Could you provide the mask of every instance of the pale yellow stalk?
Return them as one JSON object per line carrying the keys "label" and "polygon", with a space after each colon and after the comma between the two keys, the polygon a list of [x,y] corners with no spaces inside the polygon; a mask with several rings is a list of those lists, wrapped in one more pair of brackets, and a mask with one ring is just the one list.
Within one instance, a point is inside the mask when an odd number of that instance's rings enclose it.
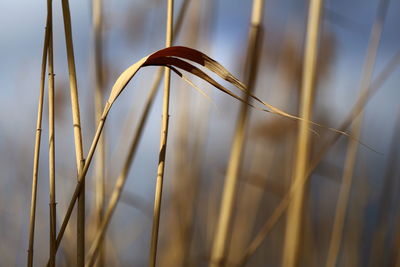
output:
{"label": "pale yellow stalk", "polygon": [[[245,144],[245,136],[249,110],[249,106],[243,103],[240,109],[231,150],[223,191],[216,232],[212,248],[210,266],[217,267],[224,265],[226,260],[228,237],[230,233],[231,223],[237,188],[238,179],[241,165],[242,151]],[[259,48],[259,44],[262,27],[262,21],[264,6],[264,0],[254,0],[253,3],[251,22],[248,39],[247,64],[246,68],[247,74],[247,87],[248,93],[252,94],[254,87],[257,68],[257,60]],[[246,103],[250,99],[246,94]]]}
{"label": "pale yellow stalk", "polygon": [[54,101],[54,71],[53,48],[53,33],[52,10],[52,0],[48,0],[47,4],[49,17],[49,35],[48,58],[48,69],[49,73],[48,84],[48,102],[49,108],[48,112],[49,120],[49,180],[50,200],[49,204],[50,210],[50,244],[49,248],[50,252],[50,267],[54,267],[56,263],[56,207],[55,176],[55,134]]}
{"label": "pale yellow stalk", "polygon": [[42,123],[44,92],[46,71],[47,55],[48,51],[49,39],[49,15],[47,15],[43,49],[42,57],[40,85],[39,94],[38,107],[36,128],[35,139],[34,158],[33,167],[32,182],[31,205],[30,214],[29,237],[28,253],[27,264],[28,267],[33,267],[33,259],[34,251],[33,253],[34,243],[34,236],[36,217],[37,188],[38,176],[39,169],[40,147],[41,143]]}
{"label": "pale yellow stalk", "polygon": [[[209,124],[211,113],[211,108],[210,104],[197,97],[197,107],[195,113],[195,118],[196,122],[192,134],[192,139],[194,143],[192,147],[191,165],[189,167],[192,176],[190,184],[192,194],[191,199],[192,203],[188,210],[187,228],[183,230],[183,242],[185,245],[185,249],[182,261],[183,266],[187,266],[191,265],[194,267],[200,265],[195,262],[198,257],[199,248],[203,246],[202,242],[196,242],[196,229],[198,229],[197,221],[199,217],[199,211],[202,213],[209,205],[203,203],[202,198],[201,189],[203,184],[202,173],[204,160],[206,155],[207,139],[209,128]],[[196,31],[191,31],[192,38],[194,45],[198,45],[199,37],[199,33],[203,32],[204,36],[208,36],[206,40],[205,49],[208,51],[213,50],[210,42],[212,27],[215,26],[215,14],[218,3],[214,1],[207,1],[203,2],[199,1],[192,7],[198,14],[195,19],[199,21],[194,22],[192,27],[196,27]],[[206,9],[205,18],[201,19],[200,12],[200,8]],[[215,203],[210,199],[209,203]],[[199,31],[201,26],[203,30]],[[204,7],[200,7],[202,3]],[[206,224],[208,224],[206,219]]]}
{"label": "pale yellow stalk", "polygon": [[[68,0],[62,0],[62,7],[64,23],[65,37],[67,54],[69,75],[71,100],[74,135],[76,162],[78,176],[82,170],[84,163],[84,159],[82,142],[82,138],[80,116],[78,93],[75,64],[73,43],[72,34],[71,18]],[[77,226],[77,266],[81,267],[84,265],[85,243],[85,184],[83,182],[78,201]]]}
{"label": "pale yellow stalk", "polygon": [[[102,0],[92,0],[92,15],[93,39],[94,53],[93,58],[93,62],[95,85],[95,118],[96,124],[101,119],[103,104],[104,106],[104,81],[103,70],[104,72],[103,63],[103,53],[102,49],[103,39],[103,10],[102,12],[103,5]],[[95,157],[95,169],[94,173],[95,177],[95,206],[96,228],[100,229],[104,216],[105,194],[105,134],[103,133],[100,137]],[[100,253],[97,265],[99,267],[104,266],[105,256],[102,246],[100,243]]]}
{"label": "pale yellow stalk", "polygon": [[[170,181],[171,189],[171,203],[163,223],[169,230],[169,234],[176,237],[173,239],[169,239],[163,247],[164,249],[158,255],[158,259],[166,266],[188,266],[190,247],[189,242],[191,228],[193,224],[191,220],[193,211],[194,201],[199,190],[198,183],[198,173],[193,171],[199,168],[195,165],[200,161],[190,160],[191,164],[186,164],[191,157],[189,152],[191,147],[189,143],[190,133],[190,120],[191,112],[190,107],[193,102],[191,98],[190,91],[185,89],[186,85],[180,84],[179,88],[175,88],[178,92],[177,101],[179,104],[177,113],[175,116],[176,126],[173,144],[173,150],[179,150],[179,153],[175,153],[171,164],[173,171],[172,178]],[[199,34],[199,29],[200,9],[201,1],[193,2],[190,14],[186,22],[187,28],[184,37],[189,47],[196,47]],[[192,154],[197,156],[197,151]],[[174,31],[175,36],[178,34]]]}
{"label": "pale yellow stalk", "polygon": [[[166,154],[167,144],[168,129],[169,119],[169,108],[170,86],[170,69],[166,67],[164,78],[164,93],[163,100],[162,121],[160,141],[159,163],[158,164],[156,181],[153,220],[149,260],[149,267],[155,267],[156,261],[158,238],[162,194],[164,174]],[[173,33],[173,10],[174,0],[168,0],[167,9],[166,38],[166,47],[170,47],[172,45]]]}
{"label": "pale yellow stalk", "polygon": [[[297,138],[297,152],[293,177],[293,184],[306,179],[306,172],[308,167],[310,132],[308,123],[311,119],[314,85],[316,70],[316,64],[321,11],[322,5],[322,0],[311,0],[309,5],[309,10],[305,51],[301,90],[301,97],[300,116],[302,119],[299,124],[299,130]],[[285,236],[282,262],[282,266],[287,267],[297,266],[297,256],[298,256],[302,209],[304,194],[304,186],[300,186],[296,191],[288,211],[287,223]]]}

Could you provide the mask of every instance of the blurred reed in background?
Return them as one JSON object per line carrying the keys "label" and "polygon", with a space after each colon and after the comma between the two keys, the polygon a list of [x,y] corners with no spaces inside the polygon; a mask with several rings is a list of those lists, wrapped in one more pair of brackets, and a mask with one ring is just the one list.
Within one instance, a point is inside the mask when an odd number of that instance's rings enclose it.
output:
{"label": "blurred reed in background", "polygon": [[[400,62],[399,38],[390,36],[400,21],[391,10],[400,7],[400,1],[394,0],[336,2],[327,0],[289,1],[156,0],[127,2],[95,0],[90,1],[84,27],[74,20],[79,4],[66,0],[59,2],[48,0],[40,6],[48,13],[38,24],[47,26],[43,32],[41,65],[37,66],[38,82],[27,85],[29,100],[37,110],[37,124],[31,108],[29,118],[35,128],[12,136],[6,131],[9,118],[1,121],[2,180],[0,202],[0,244],[1,266],[213,266],[400,266],[400,218],[397,204],[400,187],[399,150],[400,117],[397,67]],[[31,50],[32,57],[40,58],[40,50]],[[360,13],[349,14],[346,8]],[[80,27],[91,37],[83,36]]]}

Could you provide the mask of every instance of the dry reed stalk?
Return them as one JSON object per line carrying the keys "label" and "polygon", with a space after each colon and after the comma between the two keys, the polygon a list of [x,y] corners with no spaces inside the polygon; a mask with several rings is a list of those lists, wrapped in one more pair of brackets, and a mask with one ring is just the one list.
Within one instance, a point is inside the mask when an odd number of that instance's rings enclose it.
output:
{"label": "dry reed stalk", "polygon": [[153,84],[146,101],[143,112],[140,118],[140,120],[134,134],[134,138],[130,145],[128,154],[125,160],[123,168],[117,179],[116,183],[113,190],[106,210],[102,221],[100,226],[96,233],[95,237],[87,255],[87,266],[93,266],[95,261],[102,242],[105,236],[106,231],[108,226],[122,193],[123,188],[125,184],[131,166],[134,158],[136,154],[137,148],[143,132],[150,111],[155,98],[160,81],[161,81],[163,72],[162,71],[158,71]]}
{"label": "dry reed stalk", "polygon": [[[158,164],[156,181],[153,220],[149,260],[149,266],[155,267],[156,263],[157,246],[158,240],[159,224],[161,208],[161,204],[163,184],[165,164],[166,157],[167,141],[168,132],[169,116],[169,108],[170,86],[170,69],[166,67],[164,78],[164,93],[163,100],[162,121],[160,141],[159,163]],[[173,33],[173,10],[174,0],[168,0],[167,7],[166,39],[166,47],[170,47],[172,45]]]}
{"label": "dry reed stalk", "polygon": [[56,199],[55,184],[55,132],[54,103],[54,70],[53,47],[53,32],[52,9],[52,0],[48,0],[47,3],[49,22],[48,26],[49,30],[48,62],[48,72],[49,70],[48,87],[49,123],[49,190],[50,190],[49,194],[50,200],[49,204],[50,212],[50,244],[49,248],[50,252],[50,267],[54,267],[56,264],[56,205],[55,197]]}
{"label": "dry reed stalk", "polygon": [[[188,84],[179,84],[176,89],[178,92],[177,101],[179,104],[175,120],[177,124],[175,131],[173,150],[179,150],[179,153],[175,153],[171,164],[173,171],[171,182],[171,188],[170,207],[166,207],[166,216],[163,224],[169,229],[168,234],[176,237],[173,239],[168,239],[158,256],[159,261],[166,266],[188,266],[190,250],[189,241],[191,228],[193,222],[191,221],[194,208],[194,200],[198,194],[199,187],[198,186],[199,175],[194,171],[199,169],[195,164],[199,162],[192,158],[191,144],[189,139],[192,135],[191,127],[195,127],[190,123],[191,111],[190,107],[193,102],[191,92],[185,88]],[[190,15],[186,23],[188,29],[184,35],[189,47],[196,47],[198,42],[200,20],[201,2],[198,1],[192,4]],[[190,167],[187,163],[190,158]]]}
{"label": "dry reed stalk", "polygon": [[[163,73],[164,72],[163,68],[159,68],[154,78],[151,89],[145,103],[144,108],[137,127],[133,136],[133,139],[128,150],[128,154],[126,158],[121,172],[118,177],[114,188],[112,192],[108,206],[104,214],[104,218],[95,236],[95,238],[89,250],[87,257],[87,265],[92,265],[96,258],[99,248],[114,212],[119,200],[120,200],[122,192],[132,164],[145,126],[159,86],[161,82]],[[184,16],[188,7],[189,1],[185,0],[182,4],[178,14],[178,18],[174,26],[174,31],[177,35],[180,31]]]}
{"label": "dry reed stalk", "polygon": [[46,24],[42,56],[40,84],[38,104],[37,119],[35,137],[34,158],[33,167],[32,182],[31,205],[30,214],[29,237],[28,253],[27,262],[27,267],[33,267],[33,259],[34,251],[33,253],[34,243],[34,236],[36,217],[37,188],[38,176],[39,169],[40,149],[41,144],[42,122],[45,83],[46,73],[47,55],[48,51],[49,39],[49,15],[47,14]]}
{"label": "dry reed stalk", "polygon": [[189,206],[191,206],[193,196],[195,195],[195,174],[191,172],[191,166],[187,166],[187,161],[190,157],[190,144],[188,138],[190,134],[189,118],[190,114],[187,103],[191,103],[189,92],[181,84],[173,87],[179,89],[178,97],[179,110],[175,116],[175,120],[177,123],[175,130],[177,136],[174,136],[173,145],[174,149],[180,153],[175,153],[170,165],[173,169],[173,173],[170,181],[171,193],[169,206],[165,207],[166,214],[163,223],[168,230],[168,235],[175,237],[172,239],[167,239],[162,249],[158,255],[158,259],[165,266],[185,266],[183,262],[185,251],[187,247],[185,240],[189,228],[188,224]]}
{"label": "dry reed stalk", "polygon": [[[92,0],[92,15],[93,39],[94,51],[93,60],[95,84],[95,121],[97,122],[101,119],[103,104],[104,106],[104,94],[103,57],[103,5],[102,0]],[[104,132],[100,137],[97,150],[95,157],[95,204],[96,228],[100,229],[104,217],[105,195],[105,137]],[[103,244],[100,244],[100,253],[97,265],[99,267],[104,266],[105,256],[103,249]]]}
{"label": "dry reed stalk", "polygon": [[[256,220],[259,212],[265,213],[265,206],[261,205],[265,194],[271,193],[280,197],[284,195],[284,188],[281,180],[277,183],[268,179],[274,176],[281,177],[290,177],[291,168],[284,168],[286,173],[273,173],[274,168],[272,168],[274,159],[278,158],[279,152],[274,144],[276,136],[282,137],[283,134],[292,133],[294,129],[281,126],[287,123],[293,123],[291,122],[283,121],[279,118],[275,118],[273,122],[265,124],[265,133],[271,141],[272,145],[268,147],[269,154],[261,144],[255,145],[255,149],[251,155],[249,177],[244,182],[242,195],[237,207],[237,213],[235,221],[236,228],[234,228],[235,235],[232,236],[231,247],[229,252],[233,266],[241,260],[242,253],[246,248],[251,240],[252,232],[256,224]],[[289,21],[285,27],[285,32],[283,41],[281,46],[276,69],[277,73],[284,76],[279,79],[278,74],[273,83],[272,88],[279,88],[284,99],[282,106],[291,106],[286,100],[292,92],[289,88],[293,87],[293,81],[299,80],[297,77],[300,62],[296,56],[298,53],[296,49],[293,49],[295,40],[293,38],[294,21]],[[293,148],[293,136],[288,136],[284,142],[284,155],[291,155]],[[291,156],[286,156],[283,166],[289,166],[293,160]],[[277,131],[280,127],[283,129]],[[260,175],[253,175],[258,173]]]}
{"label": "dry reed stalk", "polygon": [[[189,202],[186,207],[184,227],[181,231],[182,237],[181,241],[184,246],[182,266],[195,266],[199,264],[196,259],[200,260],[202,253],[199,248],[203,243],[207,243],[204,239],[195,244],[195,233],[199,228],[196,220],[203,215],[198,215],[198,210],[204,209],[201,192],[203,186],[203,182],[201,177],[202,169],[202,164],[204,160],[206,143],[208,130],[208,124],[211,114],[210,103],[201,101],[200,97],[194,99],[197,100],[197,111],[194,112],[196,122],[192,127],[194,128],[192,132],[193,142],[191,155],[186,160],[191,162],[189,169],[186,165],[190,181],[188,181],[186,189],[189,194],[184,195],[182,201]],[[215,15],[218,4],[213,1],[208,1],[204,2],[198,1],[193,7],[195,13],[192,20],[193,25],[189,27],[188,39],[191,45],[197,46],[199,42],[199,38],[200,27],[204,28],[206,37],[210,35],[210,31],[215,22]],[[205,18],[201,20],[200,8],[206,9]],[[210,51],[210,45],[206,43],[207,50]],[[204,7],[199,6],[203,3]],[[210,203],[216,203],[212,201]]]}
{"label": "dry reed stalk", "polygon": [[[249,113],[249,106],[243,103],[240,108],[239,115],[235,129],[234,137],[231,149],[224,185],[216,232],[211,253],[210,266],[216,267],[225,265],[228,236],[230,233],[231,223],[237,188],[237,184],[241,165],[242,153],[245,142],[246,127]],[[262,20],[264,8],[264,0],[254,0],[253,3],[250,29],[249,30],[246,71],[247,89],[250,94],[253,92],[255,83],[258,64],[258,60],[262,30]],[[246,103],[249,99],[249,95],[246,93]]]}
{"label": "dry reed stalk", "polygon": [[[73,43],[71,19],[69,4],[68,0],[62,0],[62,11],[63,15],[65,36],[67,55],[69,75],[71,100],[74,135],[77,172],[77,178],[82,170],[84,165],[84,160],[81,128],[79,104],[78,91],[77,85],[75,64]],[[84,264],[85,246],[85,185],[83,181],[82,190],[81,189],[78,199],[77,226],[77,266],[83,267]]]}
{"label": "dry reed stalk", "polygon": [[159,255],[159,260],[166,266],[184,266],[182,262],[187,244],[184,242],[188,227],[187,223],[188,213],[188,208],[191,204],[195,188],[190,187],[195,184],[193,180],[195,175],[191,171],[192,166],[187,166],[187,161],[190,156],[190,149],[188,137],[190,136],[189,125],[189,110],[188,103],[191,103],[189,92],[185,88],[181,88],[187,84],[175,86],[180,88],[177,102],[180,103],[176,117],[177,124],[176,129],[177,135],[173,143],[174,148],[180,152],[175,154],[171,164],[174,170],[171,181],[171,208],[165,208],[167,214],[163,224],[169,229],[168,234],[176,237],[173,239],[169,239],[164,246],[165,247]]}
{"label": "dry reed stalk", "polygon": [[[314,85],[316,74],[316,68],[318,45],[322,0],[312,0],[309,4],[309,10],[306,41],[305,46],[304,64],[302,76],[301,95],[300,116],[303,120],[299,123],[299,130],[297,138],[297,145],[295,167],[293,177],[293,183],[297,183],[306,179],[307,164],[309,155],[309,148],[310,134],[308,121],[311,119]],[[289,207],[287,221],[283,252],[282,265],[286,267],[292,267],[297,265],[297,261],[301,224],[301,217],[304,194],[304,187],[302,186],[297,189],[293,198],[294,200]]]}
{"label": "dry reed stalk", "polygon": [[[293,183],[288,191],[268,219],[263,225],[244,253],[238,265],[239,266],[243,266],[254,252],[258,249],[268,234],[276,224],[290,204],[292,200],[294,192],[298,187],[303,186],[308,180],[313,171],[318,165],[321,160],[331,147],[338,141],[341,136],[337,131],[330,139],[323,144],[321,149],[316,154],[317,156],[312,160],[306,175],[306,180],[302,181],[302,183]],[[379,74],[373,81],[366,91],[360,96],[345,119],[341,124],[339,128],[339,132],[345,131],[350,125],[366,104],[369,99],[373,96],[393,72],[400,63],[400,50],[398,50],[392,59],[387,64]]]}
{"label": "dry reed stalk", "polygon": [[[345,163],[341,186],[339,194],[333,228],[330,243],[326,265],[328,267],[332,267],[336,266],[342,238],[345,218],[349,199],[353,175],[356,162],[356,158],[358,149],[358,142],[352,139],[349,142]],[[376,18],[370,35],[370,39],[367,52],[366,59],[363,69],[362,77],[360,85],[360,95],[362,95],[366,92],[371,81],[381,36],[389,2],[388,0],[381,0],[378,9]],[[358,115],[355,119],[352,129],[352,136],[357,139],[360,139],[363,115],[363,111]]]}
{"label": "dry reed stalk", "polygon": [[[184,233],[184,244],[186,244],[182,262],[184,266],[196,265],[193,264],[193,258],[196,257],[198,258],[201,253],[197,247],[195,242],[195,231],[200,227],[196,224],[196,220],[202,216],[198,214],[198,210],[204,209],[201,198],[201,189],[203,186],[203,181],[201,176],[202,172],[202,164],[204,161],[206,153],[206,141],[209,128],[208,124],[211,114],[210,104],[208,103],[203,107],[199,98],[196,98],[198,103],[198,111],[194,113],[198,115],[198,122],[195,123],[193,132],[194,136],[193,138],[194,142],[192,150],[192,155],[190,159],[191,163],[190,170],[193,176],[191,180],[195,181],[190,185],[194,192],[191,205],[188,209],[188,220],[186,223],[188,227]],[[205,35],[208,36],[206,45],[209,49],[206,50],[210,52],[210,44],[208,43],[211,31],[215,23],[215,14],[217,10],[218,3],[214,1],[204,1],[205,19],[201,20],[200,13],[196,19],[200,20],[194,23],[194,27],[199,28],[201,23],[205,21],[204,30],[205,28]],[[199,42],[198,37],[198,33],[192,32],[192,40],[195,39],[196,44]],[[200,8],[200,6],[194,6],[195,10]]]}

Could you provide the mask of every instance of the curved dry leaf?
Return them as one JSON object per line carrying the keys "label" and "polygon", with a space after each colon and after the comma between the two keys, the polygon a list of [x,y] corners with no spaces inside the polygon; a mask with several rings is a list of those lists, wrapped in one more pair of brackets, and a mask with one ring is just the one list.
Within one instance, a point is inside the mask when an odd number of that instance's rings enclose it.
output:
{"label": "curved dry leaf", "polygon": [[[168,48],[162,49],[148,56],[143,58],[125,70],[118,78],[113,87],[103,114],[107,113],[115,101],[124,89],[128,83],[140,68],[147,66],[164,66],[169,67],[182,77],[182,74],[175,68],[179,68],[199,77],[225,93],[255,108],[255,106],[221,85],[200,69],[181,59],[186,59],[205,67],[225,80],[232,84],[243,92],[247,93],[246,86],[216,61],[204,54],[194,49],[181,46],[174,46]],[[264,111],[266,111],[278,114],[288,118],[301,119],[297,117],[289,114],[261,100],[253,95],[248,95],[254,100],[269,109]]]}
{"label": "curved dry leaf", "polygon": [[[103,116],[107,116],[108,112],[115,101],[124,89],[128,83],[140,68],[147,66],[164,66],[170,68],[181,77],[183,77],[182,73],[179,72],[178,69],[184,70],[204,80],[223,92],[250,106],[288,118],[301,121],[303,120],[302,118],[292,115],[263,101],[256,96],[247,92],[246,86],[227,70],[219,63],[201,52],[191,48],[180,46],[174,46],[162,49],[153,53],[148,56],[143,58],[128,68],[119,76],[112,89],[111,93],[104,109]],[[230,83],[243,92],[253,100],[266,108],[265,110],[257,107],[221,85],[204,72],[190,63],[181,59],[184,59],[198,64],[206,68],[226,81]],[[316,123],[312,121],[306,121],[310,124],[342,134],[354,139],[348,133]]]}

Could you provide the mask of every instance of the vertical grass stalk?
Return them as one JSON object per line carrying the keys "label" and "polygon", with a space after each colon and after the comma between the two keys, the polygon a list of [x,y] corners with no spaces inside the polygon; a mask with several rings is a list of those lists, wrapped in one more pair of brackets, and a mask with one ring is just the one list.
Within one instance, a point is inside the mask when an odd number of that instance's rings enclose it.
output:
{"label": "vertical grass stalk", "polygon": [[[95,85],[95,118],[96,124],[101,118],[104,99],[103,53],[102,45],[103,43],[103,27],[102,0],[92,0],[92,22],[94,38],[93,42],[94,48],[94,56],[93,61]],[[105,191],[105,137],[104,132],[100,137],[97,150],[95,157],[95,204],[96,228],[100,230],[104,215]],[[102,248],[103,244],[100,244],[100,253],[97,266],[100,267],[104,266],[104,252]]]}
{"label": "vertical grass stalk", "polygon": [[147,99],[143,113],[141,117],[137,128],[134,134],[134,138],[130,146],[129,151],[122,170],[117,179],[116,184],[113,190],[110,198],[109,203],[102,219],[101,224],[96,233],[93,243],[90,248],[87,257],[86,266],[88,267],[94,264],[98,253],[105,236],[106,230],[108,226],[119,200],[129,172],[131,166],[138,147],[139,142],[150,111],[155,98],[160,81],[161,81],[163,72],[158,72],[158,75],[155,80],[152,88]]}
{"label": "vertical grass stalk", "polygon": [[[65,38],[67,54],[69,75],[71,99],[74,135],[76,162],[78,177],[83,168],[84,162],[80,116],[77,82],[76,77],[75,63],[74,54],[72,34],[71,18],[68,0],[62,0],[62,8],[64,23]],[[77,229],[77,266],[84,266],[85,243],[85,185],[83,180],[82,188],[79,195],[78,202]]]}
{"label": "vertical grass stalk", "polygon": [[38,176],[39,168],[40,148],[41,144],[42,122],[45,83],[46,73],[47,57],[49,41],[49,14],[47,14],[46,25],[43,48],[41,68],[41,73],[38,106],[37,119],[35,137],[34,158],[33,167],[32,182],[31,205],[30,214],[29,237],[28,253],[27,264],[28,267],[33,267],[33,259],[34,251],[33,253],[34,243],[34,236],[36,217],[37,188]]}
{"label": "vertical grass stalk", "polygon": [[[172,264],[180,266],[189,266],[192,260],[190,257],[191,238],[194,224],[195,202],[200,190],[199,182],[200,160],[197,156],[201,157],[202,151],[199,147],[201,141],[205,137],[194,138],[193,151],[189,154],[190,148],[189,138],[190,118],[190,106],[192,102],[189,92],[186,88],[180,88],[178,97],[179,109],[176,120],[178,125],[177,134],[175,137],[175,149],[180,149],[179,153],[175,154],[173,179],[171,180],[172,184],[172,199],[171,208],[166,222],[170,231],[176,238],[170,241],[166,248],[160,256],[164,264]],[[193,3],[187,24],[190,31],[185,34],[189,47],[195,47],[198,43],[200,21],[201,1]],[[194,133],[199,134],[204,131],[204,116],[196,125]],[[186,164],[189,160],[191,164]]]}
{"label": "vertical grass stalk", "polygon": [[50,247],[49,246],[50,254],[50,267],[54,267],[56,262],[56,248],[56,221],[55,180],[55,129],[54,125],[55,121],[54,114],[54,81],[53,38],[52,5],[52,0],[48,0],[47,5],[49,17],[49,22],[48,26],[49,30],[48,62],[49,77],[48,80],[48,102],[49,108],[48,112],[49,120],[49,189],[50,193],[49,194],[50,200],[49,204],[50,212]]}
{"label": "vertical grass stalk", "polygon": [[[241,165],[242,151],[245,144],[245,136],[249,110],[249,106],[243,103],[240,108],[238,120],[236,125],[235,132],[230,154],[224,186],[217,227],[212,249],[210,266],[215,267],[221,266],[225,264],[228,239],[230,232],[233,209],[236,195],[238,179]],[[251,23],[249,33],[246,69],[246,76],[248,93],[252,94],[254,87],[258,64],[257,60],[262,30],[262,23],[264,0],[253,0]],[[249,102],[249,94],[246,94],[246,102]]]}
{"label": "vertical grass stalk", "polygon": [[[332,267],[336,266],[340,246],[346,213],[355,166],[358,147],[358,142],[352,139],[349,142],[345,163],[341,187],[340,189],[334,222],[328,254],[326,266],[328,267]],[[360,85],[360,95],[362,95],[368,90],[371,80],[378,50],[385,18],[387,11],[389,0],[381,0],[379,5],[375,22],[371,31],[365,64],[364,64],[362,77]],[[355,120],[351,132],[352,136],[358,140],[360,137],[363,115],[362,110]]]}
{"label": "vertical grass stalk", "polygon": [[[164,72],[164,68],[159,68],[157,71],[153,81],[152,86],[146,100],[143,111],[129,147],[127,156],[124,162],[122,170],[118,177],[114,188],[111,195],[109,203],[105,212],[104,211],[104,216],[100,226],[96,233],[94,240],[88,252],[86,266],[93,266],[100,248],[100,246],[104,239],[106,231],[110,222],[122,193],[123,189],[136,154],[138,146],[152,106],[154,102],[156,94],[161,83]],[[177,20],[174,26],[175,35],[179,34],[182,24],[183,18],[187,9],[189,1],[185,0],[180,9]]]}
{"label": "vertical grass stalk", "polygon": [[[159,160],[157,171],[156,184],[154,206],[153,223],[152,227],[151,242],[149,261],[149,266],[155,267],[156,263],[157,246],[158,240],[159,224],[161,207],[161,203],[163,184],[165,164],[167,143],[168,130],[169,118],[169,108],[170,86],[170,69],[166,67],[164,78],[164,93],[163,100],[162,121],[160,141],[160,145]],[[170,47],[172,44],[173,32],[173,10],[174,0],[168,0],[167,7],[166,39],[166,47]]]}
{"label": "vertical grass stalk", "polygon": [[288,209],[288,213],[282,262],[282,266],[289,267],[297,266],[297,259],[299,247],[299,243],[301,224],[301,216],[304,197],[304,183],[299,182],[306,179],[306,172],[308,168],[309,148],[309,139],[310,132],[308,123],[311,119],[314,85],[315,80],[319,33],[322,4],[322,0],[310,0],[309,9],[307,30],[301,89],[301,97],[300,116],[302,119],[299,124],[299,130],[297,138],[297,146],[295,166],[293,177],[293,183],[301,183],[294,194],[292,202]]}

